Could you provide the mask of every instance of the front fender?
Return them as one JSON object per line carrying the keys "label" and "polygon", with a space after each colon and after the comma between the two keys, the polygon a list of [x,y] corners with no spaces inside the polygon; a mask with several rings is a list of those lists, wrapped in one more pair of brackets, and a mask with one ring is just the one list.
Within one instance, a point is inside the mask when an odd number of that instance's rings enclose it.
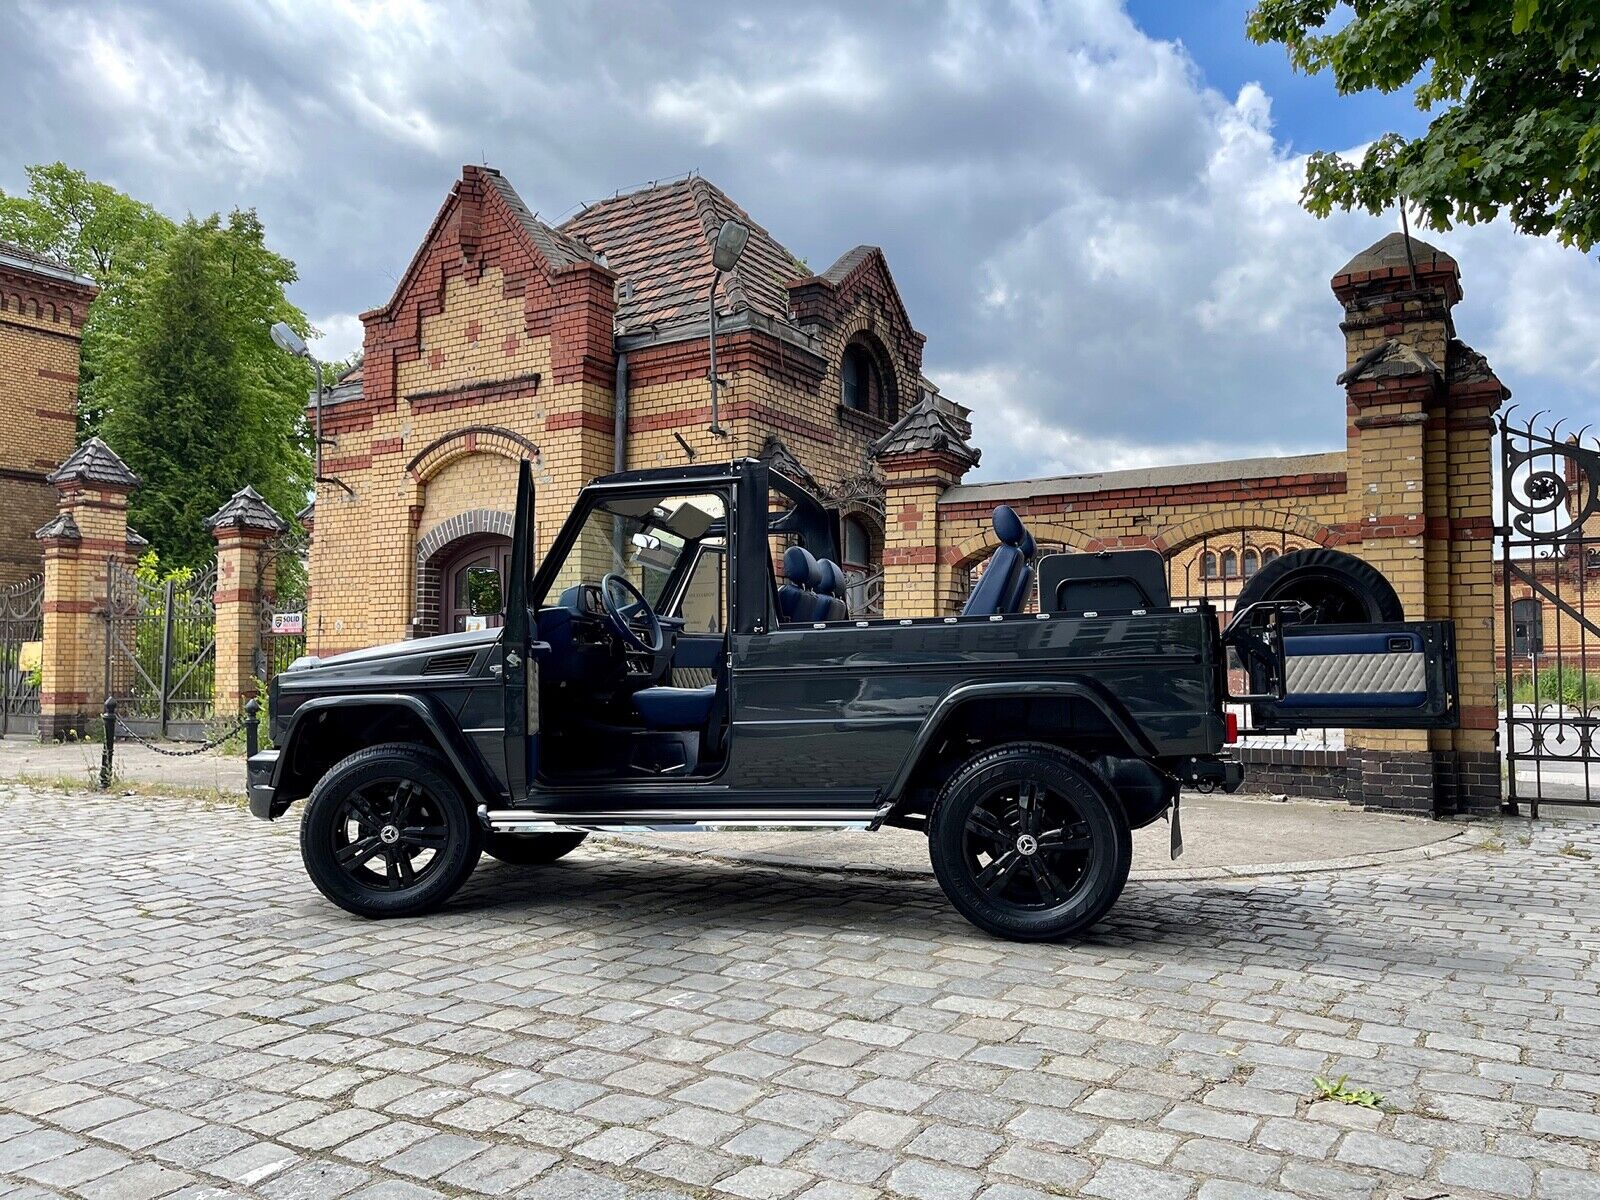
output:
{"label": "front fender", "polygon": [[[310,792],[310,787],[289,787],[296,761],[329,713],[363,713],[380,710],[402,711],[419,722],[430,734],[435,745],[453,769],[474,805],[499,802],[501,790],[477,753],[461,735],[454,722],[423,697],[404,694],[363,694],[319,697],[307,701],[295,709],[279,750],[259,752],[247,765],[251,812],[270,821],[283,813],[295,799]],[[345,753],[351,753],[362,747],[351,745]]]}
{"label": "front fender", "polygon": [[1082,680],[1051,680],[1021,681],[1010,680],[964,684],[954,688],[940,699],[923,725],[882,799],[898,805],[919,763],[936,745],[943,726],[955,711],[966,703],[1021,698],[1063,698],[1083,701],[1097,709],[1124,740],[1135,757],[1154,757],[1155,751],[1148,738],[1128,717],[1116,702],[1090,683]]}

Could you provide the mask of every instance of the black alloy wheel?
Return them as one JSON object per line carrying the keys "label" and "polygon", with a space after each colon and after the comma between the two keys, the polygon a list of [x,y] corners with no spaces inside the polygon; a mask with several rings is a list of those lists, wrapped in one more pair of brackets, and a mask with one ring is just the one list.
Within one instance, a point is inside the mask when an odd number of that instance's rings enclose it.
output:
{"label": "black alloy wheel", "polygon": [[415,915],[439,907],[462,885],[477,863],[482,847],[482,832],[447,763],[435,752],[415,745],[393,744],[360,750],[334,766],[316,785],[301,822],[301,852],[308,874],[322,893],[345,910],[366,917]]}
{"label": "black alloy wheel", "polygon": [[1068,902],[1086,882],[1086,868],[1092,847],[1091,830],[1069,798],[1050,790],[1038,781],[1032,779],[999,783],[975,801],[967,814],[964,831],[964,855],[976,882],[993,901],[1022,908],[1047,908]]}
{"label": "black alloy wheel", "polygon": [[1085,929],[1100,919],[1120,895],[1131,866],[1131,840],[1127,819],[1113,790],[1087,760],[1060,747],[1037,743],[1012,743],[980,752],[955,772],[939,795],[929,822],[930,857],[939,883],[955,907],[974,925],[998,936],[1025,941],[1058,940]]}

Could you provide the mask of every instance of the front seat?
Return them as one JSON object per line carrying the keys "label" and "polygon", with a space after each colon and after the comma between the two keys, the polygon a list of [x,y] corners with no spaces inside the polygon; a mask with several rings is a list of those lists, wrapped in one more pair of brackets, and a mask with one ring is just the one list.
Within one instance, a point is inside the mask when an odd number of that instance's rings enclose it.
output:
{"label": "front seat", "polygon": [[703,729],[707,722],[717,689],[716,684],[698,688],[656,686],[642,689],[634,693],[632,697],[635,707],[647,728],[655,730],[680,730]]}
{"label": "front seat", "polygon": [[992,616],[1020,612],[1024,606],[1033,574],[1032,559],[1036,551],[1036,545],[1017,514],[1009,505],[999,505],[992,514],[992,527],[1001,544],[993,554],[977,586],[963,609],[962,615]]}

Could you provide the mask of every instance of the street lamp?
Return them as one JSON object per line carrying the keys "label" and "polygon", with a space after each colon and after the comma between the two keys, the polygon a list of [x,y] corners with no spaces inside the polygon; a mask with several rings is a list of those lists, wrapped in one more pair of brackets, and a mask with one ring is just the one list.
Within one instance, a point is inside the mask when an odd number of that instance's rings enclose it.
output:
{"label": "street lamp", "polygon": [[715,299],[717,287],[723,274],[734,267],[742,255],[749,237],[749,228],[737,219],[729,218],[721,225],[715,242],[712,259],[714,271],[708,297],[709,319],[709,369],[711,404],[710,432],[716,437],[728,437],[727,431],[718,422],[719,381],[716,365],[717,310]]}
{"label": "street lamp", "polygon": [[314,483],[332,482],[349,492],[348,487],[338,480],[324,480],[322,469],[322,414],[324,394],[323,370],[321,362],[312,356],[306,343],[287,323],[279,321],[272,326],[270,332],[273,342],[282,350],[294,356],[307,360],[313,367],[316,387],[314,440]]}

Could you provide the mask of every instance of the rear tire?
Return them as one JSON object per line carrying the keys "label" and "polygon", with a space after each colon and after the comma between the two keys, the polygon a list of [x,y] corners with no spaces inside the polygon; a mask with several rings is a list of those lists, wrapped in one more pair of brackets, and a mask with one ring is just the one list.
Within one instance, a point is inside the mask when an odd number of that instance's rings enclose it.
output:
{"label": "rear tire", "polygon": [[1086,760],[1059,747],[1035,743],[1014,743],[981,752],[962,766],[942,789],[929,821],[929,850],[935,874],[950,902],[975,926],[997,936],[1018,941],[1048,941],[1066,938],[1093,925],[1112,907],[1124,887],[1131,867],[1132,844],[1126,816],[1106,781]]}
{"label": "rear tire", "polygon": [[527,866],[545,865],[556,861],[578,847],[589,836],[584,832],[562,832],[527,834],[492,833],[485,836],[484,851],[493,858],[508,865]]}
{"label": "rear tire", "polygon": [[348,912],[370,918],[418,915],[440,907],[462,886],[476,865],[482,849],[482,830],[444,758],[430,749],[400,742],[363,749],[336,764],[317,784],[305,809],[300,828],[301,851],[307,873],[324,896]]}

